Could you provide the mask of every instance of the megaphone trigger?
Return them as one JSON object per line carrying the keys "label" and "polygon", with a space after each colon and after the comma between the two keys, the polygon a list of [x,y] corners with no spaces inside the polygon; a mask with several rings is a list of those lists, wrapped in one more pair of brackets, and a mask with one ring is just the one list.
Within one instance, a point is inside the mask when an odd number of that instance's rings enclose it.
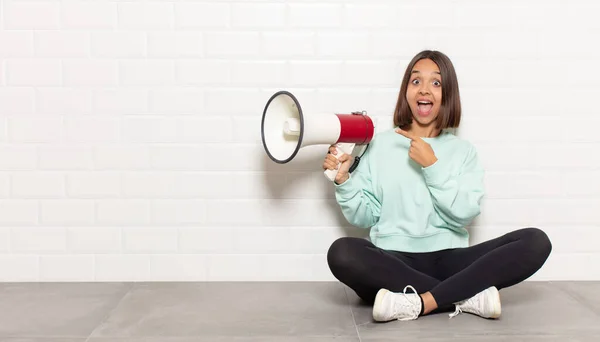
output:
{"label": "megaphone trigger", "polygon": [[[339,159],[345,154],[352,155],[353,150],[355,146],[355,143],[338,143],[334,145],[336,148],[336,154],[332,154],[338,159]],[[329,170],[329,169],[324,171],[325,176],[332,181],[335,181],[335,179],[339,171],[339,169]]]}

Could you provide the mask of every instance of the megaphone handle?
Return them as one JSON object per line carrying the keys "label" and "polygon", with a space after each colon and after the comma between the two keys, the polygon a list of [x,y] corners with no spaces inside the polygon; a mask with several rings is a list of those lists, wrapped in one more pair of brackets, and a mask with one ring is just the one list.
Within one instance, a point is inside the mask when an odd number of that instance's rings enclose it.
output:
{"label": "megaphone handle", "polygon": [[[337,143],[339,144],[335,144],[336,150],[337,153],[333,155],[338,159],[344,154],[352,154],[355,144],[353,143]],[[336,176],[338,172],[338,169],[330,170],[329,169],[324,171],[325,176],[331,181],[335,181]]]}

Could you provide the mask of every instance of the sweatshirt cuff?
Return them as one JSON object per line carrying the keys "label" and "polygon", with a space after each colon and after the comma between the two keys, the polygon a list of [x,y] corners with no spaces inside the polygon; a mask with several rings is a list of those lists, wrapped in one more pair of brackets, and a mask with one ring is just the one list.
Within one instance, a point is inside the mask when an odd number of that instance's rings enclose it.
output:
{"label": "sweatshirt cuff", "polygon": [[351,174],[349,174],[349,177],[344,183],[340,184],[335,183],[335,181],[333,182],[335,189],[336,192],[341,195],[347,194],[352,192],[353,187],[352,184],[353,178]]}
{"label": "sweatshirt cuff", "polygon": [[442,165],[441,166],[439,158],[435,163],[427,167],[421,167],[424,176],[425,182],[429,185],[435,185],[444,184],[448,179],[447,170],[444,169]]}

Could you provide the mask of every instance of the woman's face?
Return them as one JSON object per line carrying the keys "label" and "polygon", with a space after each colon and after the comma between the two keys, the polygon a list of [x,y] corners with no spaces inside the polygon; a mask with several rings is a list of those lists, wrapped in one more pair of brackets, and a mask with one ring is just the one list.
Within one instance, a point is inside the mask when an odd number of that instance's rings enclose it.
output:
{"label": "woman's face", "polygon": [[440,71],[436,63],[429,59],[422,59],[416,63],[411,71],[411,74],[407,89],[406,97],[414,119],[422,126],[426,126],[435,121],[439,113],[442,101],[442,81]]}

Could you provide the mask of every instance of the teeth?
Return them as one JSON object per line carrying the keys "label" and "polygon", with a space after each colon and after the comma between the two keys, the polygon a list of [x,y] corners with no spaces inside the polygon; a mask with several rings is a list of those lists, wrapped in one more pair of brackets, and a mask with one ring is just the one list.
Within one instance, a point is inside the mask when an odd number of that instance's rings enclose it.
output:
{"label": "teeth", "polygon": [[423,101],[418,101],[419,104],[431,104],[431,102]]}

